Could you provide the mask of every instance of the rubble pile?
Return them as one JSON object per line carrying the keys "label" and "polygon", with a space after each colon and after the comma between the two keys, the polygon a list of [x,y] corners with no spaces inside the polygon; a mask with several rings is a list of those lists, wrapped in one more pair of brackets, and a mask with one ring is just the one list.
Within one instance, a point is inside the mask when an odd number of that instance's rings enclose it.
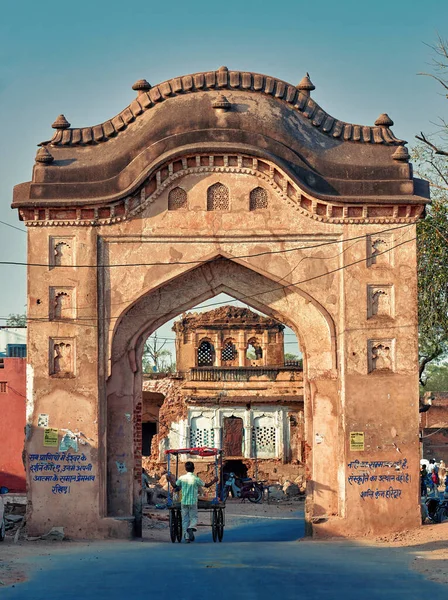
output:
{"label": "rubble pile", "polygon": [[20,535],[26,535],[26,503],[7,502],[5,506],[5,510],[4,514],[6,535],[13,537],[15,541],[18,541]]}
{"label": "rubble pile", "polygon": [[149,477],[149,481],[147,493],[147,504],[157,505],[155,504],[165,503],[168,496],[168,483],[165,475],[161,476],[155,476]]}
{"label": "rubble pile", "polygon": [[153,529],[159,530],[163,530],[168,529],[169,525],[169,518],[165,515],[155,515],[151,513],[143,513],[143,519],[142,526],[144,530]]}
{"label": "rubble pile", "polygon": [[[304,499],[306,488],[305,476],[299,476],[294,481],[286,480],[282,483],[278,482],[267,482],[265,485],[266,492],[264,498],[269,501],[296,500],[300,500]],[[165,474],[161,475],[153,473],[149,478],[146,501],[147,505],[165,505],[168,497],[168,482]],[[198,476],[205,481],[210,480],[214,475],[214,465],[201,465],[201,467],[205,467],[205,471],[198,471]],[[214,494],[214,487],[205,492],[209,494]]]}

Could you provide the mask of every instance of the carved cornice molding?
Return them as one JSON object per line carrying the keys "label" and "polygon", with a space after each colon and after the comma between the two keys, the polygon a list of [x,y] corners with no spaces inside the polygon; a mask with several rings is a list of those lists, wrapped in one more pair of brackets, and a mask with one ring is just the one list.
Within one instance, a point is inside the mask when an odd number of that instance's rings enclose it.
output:
{"label": "carved cornice molding", "polygon": [[406,223],[416,222],[422,215],[424,208],[422,204],[395,204],[392,198],[390,204],[360,203],[347,204],[318,200],[303,192],[295,182],[271,162],[245,155],[231,154],[197,154],[190,156],[172,159],[153,172],[136,193],[122,200],[98,207],[69,207],[20,209],[20,215],[26,226],[98,226],[115,224],[131,219],[140,213],[176,181],[190,174],[225,173],[247,174],[257,177],[261,183],[268,187],[302,215],[317,221],[335,224],[371,224]]}
{"label": "carved cornice molding", "polygon": [[221,68],[217,71],[203,72],[175,78],[151,87],[145,82],[151,89],[140,87],[138,96],[130,105],[113,118],[95,126],[80,128],[59,127],[51,140],[42,142],[41,145],[50,144],[54,146],[81,146],[102,143],[118,135],[146,111],[162,101],[181,95],[207,91],[240,90],[267,95],[283,101],[294,108],[323,133],[333,138],[351,142],[400,146],[406,142],[395,137],[390,128],[391,120],[380,119],[372,126],[356,125],[336,119],[323,110],[310,96],[309,91],[314,89],[314,85],[303,87],[302,82],[297,87],[276,78],[250,72],[230,71],[226,68]]}

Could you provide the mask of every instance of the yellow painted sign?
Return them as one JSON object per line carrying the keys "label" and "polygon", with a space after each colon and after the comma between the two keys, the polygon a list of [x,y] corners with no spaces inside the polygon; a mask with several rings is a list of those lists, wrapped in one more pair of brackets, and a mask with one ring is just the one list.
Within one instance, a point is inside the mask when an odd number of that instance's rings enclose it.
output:
{"label": "yellow painted sign", "polygon": [[364,443],[364,432],[350,432],[350,450],[353,451],[363,451],[365,450]]}
{"label": "yellow painted sign", "polygon": [[58,445],[58,429],[54,428],[45,428],[44,431],[44,440],[43,445],[47,447],[57,447]]}

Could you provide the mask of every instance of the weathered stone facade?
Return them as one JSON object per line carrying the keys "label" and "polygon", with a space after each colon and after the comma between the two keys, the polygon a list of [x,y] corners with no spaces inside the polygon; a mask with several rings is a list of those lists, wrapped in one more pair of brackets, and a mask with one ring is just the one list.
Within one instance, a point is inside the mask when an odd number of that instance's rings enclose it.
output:
{"label": "weathered stone facade", "polygon": [[[272,77],[222,69],[180,77],[152,87],[145,80],[136,83],[137,97],[118,116],[95,127],[73,128],[62,115],[53,125],[56,134],[37,152],[32,181],[16,186],[13,205],[28,228],[28,409],[27,464],[29,491],[29,529],[31,536],[62,524],[70,536],[121,536],[140,531],[141,456],[135,441],[141,432],[142,390],[141,358],[145,339],[163,323],[223,291],[293,328],[304,354],[304,402],[307,478],[306,518],[315,535],[373,534],[406,529],[419,523],[418,488],[418,409],[415,223],[422,215],[429,192],[423,183],[413,178],[405,145],[392,134],[390,117],[381,114],[374,126],[358,126],[332,118],[310,97],[313,87],[308,78],[295,87]],[[62,449],[72,440],[68,455],[47,458],[43,432],[37,425],[39,413],[49,414],[51,426],[57,428]],[[75,469],[75,480],[60,480],[75,462],[90,469],[88,478]]]}
{"label": "weathered stone facade", "polygon": [[[175,376],[143,382],[143,412],[150,422],[160,423],[159,432],[152,444],[152,461],[147,463],[152,471],[166,461],[165,450],[172,448],[209,446],[223,449],[225,459],[241,464],[247,474],[274,482],[286,479],[294,480],[304,473],[304,437],[303,372],[299,362],[285,364],[283,325],[274,319],[264,317],[248,309],[227,305],[208,312],[187,314],[175,323],[177,372]],[[162,405],[158,397],[162,390],[166,390]]]}

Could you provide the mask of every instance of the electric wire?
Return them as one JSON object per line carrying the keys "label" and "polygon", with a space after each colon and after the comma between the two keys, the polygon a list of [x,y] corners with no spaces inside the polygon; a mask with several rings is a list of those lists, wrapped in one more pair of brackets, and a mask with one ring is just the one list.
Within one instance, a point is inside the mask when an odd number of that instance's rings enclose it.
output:
{"label": "electric wire", "polygon": [[442,430],[446,430],[448,428],[444,427],[441,427],[437,429],[437,430],[426,435],[422,435],[421,437],[423,438],[432,437],[430,436],[434,435]]}
{"label": "electric wire", "polygon": [[[304,260],[322,260],[322,257],[308,256],[303,256],[293,268],[284,276],[276,281],[279,283],[284,280],[292,274]],[[336,255],[330,256],[325,257],[325,260],[332,260],[342,255],[355,245],[359,239],[357,239],[354,243],[349,245]],[[108,306],[112,307],[121,306],[133,301],[126,300],[121,302],[116,303],[112,303]],[[77,309],[80,310],[91,307],[87,306],[77,306]],[[4,320],[9,317],[0,317],[0,320]],[[230,301],[233,302],[237,301],[237,298]],[[72,310],[68,308],[62,310]]]}
{"label": "electric wire", "polygon": [[[289,284],[285,284],[279,287],[273,287],[262,292],[258,292],[254,294],[245,295],[233,300],[212,303],[202,306],[201,309],[209,308],[215,306],[227,305],[231,302],[235,302],[242,301],[289,288],[309,282],[330,275],[366,261],[368,257],[365,257],[323,273],[295,282]],[[121,315],[116,317],[82,317],[74,319],[67,319],[66,322],[71,322],[89,327],[98,327],[93,323],[87,323],[84,321],[92,321],[96,322],[101,321],[106,322],[120,319],[124,317]],[[399,243],[383,251],[378,252],[374,255],[377,257],[405,244],[415,241],[417,237],[414,237]],[[46,317],[38,318],[39,317],[27,318],[27,322],[48,322],[63,323],[65,320],[52,320]],[[147,314],[144,316],[160,316],[159,313]]]}
{"label": "electric wire", "polygon": [[[182,261],[134,263],[100,264],[62,265],[50,265],[47,263],[34,263],[18,261],[0,261],[0,265],[7,266],[15,266],[42,267],[55,269],[78,268],[93,268],[97,269],[129,267],[154,266],[193,265],[197,265],[210,263],[211,259],[199,260]],[[369,236],[376,236],[385,233],[413,226],[415,223],[407,223],[399,226],[389,228],[344,239],[332,240],[306,246],[300,246],[278,250],[268,250],[256,253],[243,255],[234,255],[231,259],[238,259],[251,258],[268,255],[281,254],[303,250],[313,249],[331,245],[363,239]],[[144,243],[157,243],[150,240]],[[139,243],[143,242],[140,239]]]}
{"label": "electric wire", "polygon": [[0,219],[0,224],[2,224],[8,227],[9,227],[26,234],[27,232],[27,231],[21,228],[20,228],[8,223],[1,220]]}

